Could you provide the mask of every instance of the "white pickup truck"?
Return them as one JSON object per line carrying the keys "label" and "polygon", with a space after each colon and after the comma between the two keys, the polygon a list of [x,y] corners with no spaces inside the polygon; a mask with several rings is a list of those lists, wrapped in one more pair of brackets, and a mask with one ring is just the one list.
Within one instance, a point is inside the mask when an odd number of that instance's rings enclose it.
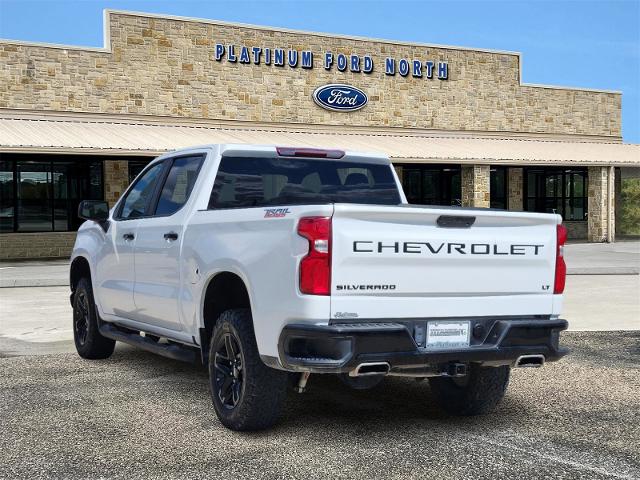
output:
{"label": "white pickup truck", "polygon": [[87,220],[78,232],[70,269],[74,337],[78,353],[86,359],[109,358],[118,340],[176,359],[204,362],[208,367],[214,408],[222,423],[233,430],[265,429],[277,421],[289,383],[302,392],[311,373],[337,374],[353,388],[372,387],[387,375],[428,378],[435,397],[448,413],[469,415],[487,412],[503,398],[512,367],[535,366],[561,358],[568,350],[559,346],[559,334],[568,324],[559,318],[566,271],[562,249],[567,235],[559,215],[492,210],[408,205],[389,158],[378,155],[336,150],[240,145],[210,145],[167,153],[149,164],[110,211],[105,202],[83,201],[78,214]]}

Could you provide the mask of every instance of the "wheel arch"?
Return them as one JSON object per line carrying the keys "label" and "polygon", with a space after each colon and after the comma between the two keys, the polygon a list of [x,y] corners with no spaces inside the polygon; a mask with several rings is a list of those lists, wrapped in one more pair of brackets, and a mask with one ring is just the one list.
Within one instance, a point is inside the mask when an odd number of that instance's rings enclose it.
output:
{"label": "wheel arch", "polygon": [[206,283],[201,308],[202,320],[200,330],[200,343],[202,359],[205,364],[207,360],[211,335],[219,317],[225,311],[234,308],[246,308],[251,311],[252,307],[249,289],[245,280],[241,275],[236,272],[224,270],[216,273],[210,277]]}
{"label": "wheel arch", "polygon": [[69,275],[69,283],[72,295],[72,297],[76,289],[77,285],[81,278],[87,278],[91,281],[92,280],[91,271],[91,267],[89,262],[87,258],[83,256],[76,256],[72,261],[70,266]]}

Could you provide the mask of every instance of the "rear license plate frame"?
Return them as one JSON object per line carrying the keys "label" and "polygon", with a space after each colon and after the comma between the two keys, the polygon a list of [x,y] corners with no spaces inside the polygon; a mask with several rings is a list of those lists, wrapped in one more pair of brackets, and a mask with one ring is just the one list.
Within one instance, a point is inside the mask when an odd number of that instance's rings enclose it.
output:
{"label": "rear license plate frame", "polygon": [[[464,349],[470,347],[470,321],[466,320],[439,320],[435,321],[428,321],[426,331],[425,348],[432,350],[449,350]],[[451,334],[447,335],[448,330]]]}

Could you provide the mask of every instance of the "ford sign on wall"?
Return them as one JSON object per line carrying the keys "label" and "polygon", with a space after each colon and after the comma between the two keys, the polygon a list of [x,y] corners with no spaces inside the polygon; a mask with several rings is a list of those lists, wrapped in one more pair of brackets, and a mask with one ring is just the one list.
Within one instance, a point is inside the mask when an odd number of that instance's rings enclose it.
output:
{"label": "ford sign on wall", "polygon": [[341,84],[331,84],[318,87],[313,94],[314,101],[320,106],[328,110],[337,111],[354,111],[362,108],[368,103],[368,98],[366,94],[359,89],[352,86]]}

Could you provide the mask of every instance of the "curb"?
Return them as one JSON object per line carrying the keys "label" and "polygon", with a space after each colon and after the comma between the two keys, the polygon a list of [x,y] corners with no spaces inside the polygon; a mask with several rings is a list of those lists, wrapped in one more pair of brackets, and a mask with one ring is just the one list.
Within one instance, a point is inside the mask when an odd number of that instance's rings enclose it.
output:
{"label": "curb", "polygon": [[36,287],[65,286],[69,286],[69,281],[66,279],[0,279],[0,288],[13,288]]}
{"label": "curb", "polygon": [[579,267],[575,268],[568,268],[567,275],[640,275],[640,268],[636,267],[618,267],[614,268],[608,267]]}

